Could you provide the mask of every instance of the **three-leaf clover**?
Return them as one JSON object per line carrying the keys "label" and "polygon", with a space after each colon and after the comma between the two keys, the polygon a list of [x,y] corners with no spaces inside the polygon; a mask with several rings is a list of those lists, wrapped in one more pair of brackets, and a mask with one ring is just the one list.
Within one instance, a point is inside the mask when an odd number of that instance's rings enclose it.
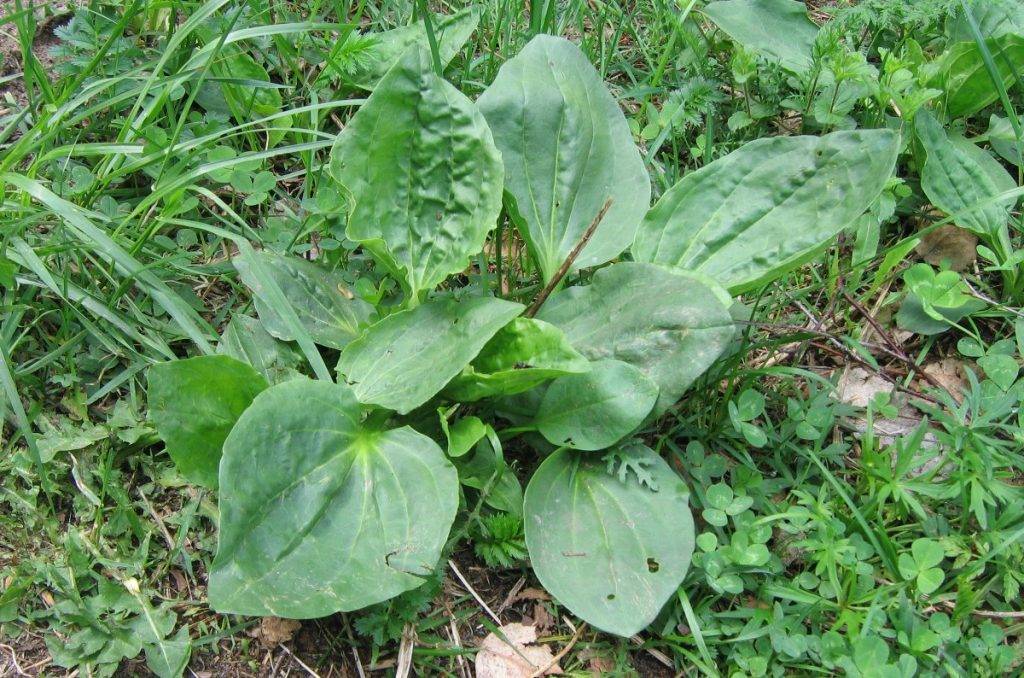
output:
{"label": "three-leaf clover", "polygon": [[752,496],[735,496],[733,491],[729,486],[722,483],[717,483],[708,487],[705,495],[706,507],[701,514],[704,520],[713,526],[722,527],[726,525],[728,516],[735,516],[749,508],[753,502]]}
{"label": "three-leaf clover", "polygon": [[906,270],[903,277],[909,291],[918,298],[925,313],[933,319],[943,321],[947,319],[947,314],[942,313],[939,309],[959,309],[973,300],[959,273],[949,270],[936,272],[929,264],[919,263]]}
{"label": "three-leaf clover", "polygon": [[737,399],[728,403],[728,410],[730,419],[735,429],[740,432],[749,444],[757,448],[763,447],[768,441],[767,435],[761,428],[751,422],[763,413],[765,408],[765,400],[763,395],[752,389],[747,389],[741,393]]}
{"label": "three-leaf clover", "polygon": [[900,553],[898,560],[898,567],[901,575],[907,580],[915,580],[918,590],[924,594],[929,594],[937,590],[944,580],[944,573],[938,566],[944,558],[944,549],[937,541],[926,538],[919,538],[911,544],[911,553]]}

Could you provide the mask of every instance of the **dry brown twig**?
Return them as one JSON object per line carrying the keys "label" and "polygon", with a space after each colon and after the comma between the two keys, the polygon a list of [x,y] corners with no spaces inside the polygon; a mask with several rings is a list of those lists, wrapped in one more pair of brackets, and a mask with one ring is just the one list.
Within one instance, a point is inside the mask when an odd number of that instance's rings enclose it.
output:
{"label": "dry brown twig", "polygon": [[568,272],[574,262],[591,238],[612,205],[613,200],[608,198],[574,247],[551,279],[538,295],[535,300],[522,316],[529,318],[533,318],[543,304]]}

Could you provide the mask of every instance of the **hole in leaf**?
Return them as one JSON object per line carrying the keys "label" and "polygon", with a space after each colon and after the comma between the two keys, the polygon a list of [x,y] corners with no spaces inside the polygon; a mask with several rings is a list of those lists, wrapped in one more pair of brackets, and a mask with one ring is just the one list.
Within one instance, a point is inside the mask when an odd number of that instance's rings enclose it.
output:
{"label": "hole in leaf", "polygon": [[656,573],[660,568],[660,564],[653,558],[647,558],[647,567],[650,573]]}

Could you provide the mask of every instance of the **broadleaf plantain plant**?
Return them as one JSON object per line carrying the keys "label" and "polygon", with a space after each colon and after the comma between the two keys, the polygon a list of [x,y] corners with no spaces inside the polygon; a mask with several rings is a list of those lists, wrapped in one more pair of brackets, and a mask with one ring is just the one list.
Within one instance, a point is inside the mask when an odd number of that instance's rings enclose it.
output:
{"label": "broadleaf plantain plant", "polygon": [[[661,457],[635,437],[645,424],[670,408],[731,344],[735,331],[731,294],[764,284],[806,261],[870,207],[893,171],[901,140],[892,130],[870,130],[755,141],[683,178],[649,210],[650,181],[620,109],[582,53],[568,40],[539,35],[503,67],[477,105],[434,72],[430,55],[415,44],[396,62],[336,140],[330,172],[348,198],[347,236],[402,286],[401,297],[374,305],[350,293],[336,273],[284,255],[242,247],[235,266],[253,295],[259,320],[238,315],[225,332],[221,354],[155,365],[150,376],[152,417],[184,476],[219,492],[221,538],[209,581],[209,604],[220,612],[306,618],[365,607],[419,586],[443,557],[460,506],[492,507],[523,517],[529,558],[540,581],[562,604],[598,628],[628,636],[646,627],[683,582],[695,541],[686,485]],[[541,282],[497,295],[460,275],[481,252],[503,209],[525,243]],[[524,492],[505,462],[501,447],[518,436],[544,457]],[[340,351],[335,382],[327,380],[311,342]],[[566,271],[596,268],[588,283],[566,286]],[[299,358],[305,356],[320,379],[305,377]],[[526,310],[539,285],[551,293]]]}

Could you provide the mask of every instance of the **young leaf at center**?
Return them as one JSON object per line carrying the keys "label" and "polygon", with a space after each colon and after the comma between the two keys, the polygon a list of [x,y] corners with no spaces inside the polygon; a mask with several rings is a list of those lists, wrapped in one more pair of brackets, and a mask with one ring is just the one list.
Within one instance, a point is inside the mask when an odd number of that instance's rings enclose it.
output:
{"label": "young leaf at center", "polygon": [[347,346],[339,359],[338,370],[352,387],[361,402],[375,404],[405,414],[424,403],[437,393],[471,361],[492,336],[522,311],[521,304],[494,298],[474,297],[460,302],[449,299],[434,300],[412,309],[396,313],[373,325],[359,338]]}
{"label": "young leaf at center", "polygon": [[526,391],[550,379],[570,374],[590,371],[590,362],[572,347],[562,331],[549,323],[532,318],[518,317],[504,327],[488,342],[469,366],[445,388],[445,394],[457,401],[467,402],[489,397],[512,395]]}

